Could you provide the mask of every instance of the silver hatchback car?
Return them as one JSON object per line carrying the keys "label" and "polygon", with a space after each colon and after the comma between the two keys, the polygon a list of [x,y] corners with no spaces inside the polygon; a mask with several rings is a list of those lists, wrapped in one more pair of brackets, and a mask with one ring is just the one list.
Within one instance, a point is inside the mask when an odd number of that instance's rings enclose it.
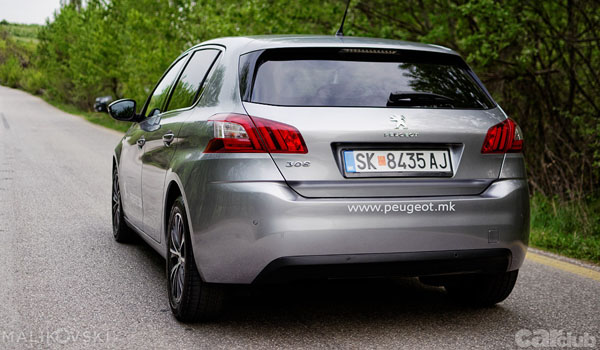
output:
{"label": "silver hatchback car", "polygon": [[444,47],[380,39],[325,36],[258,36],[214,39],[192,47],[173,62],[138,113],[135,101],[126,99],[113,102],[108,110],[115,119],[134,122],[114,151],[112,209],[115,240],[126,241],[134,231],[166,258],[169,302],[174,315],[183,322],[215,318],[222,306],[225,285],[282,282],[294,280],[402,276],[420,278],[422,282],[444,287],[450,295],[474,305],[492,305],[505,299],[511,293],[526,253],[529,233],[529,198],[522,149],[522,132],[494,101],[475,74],[456,53]]}

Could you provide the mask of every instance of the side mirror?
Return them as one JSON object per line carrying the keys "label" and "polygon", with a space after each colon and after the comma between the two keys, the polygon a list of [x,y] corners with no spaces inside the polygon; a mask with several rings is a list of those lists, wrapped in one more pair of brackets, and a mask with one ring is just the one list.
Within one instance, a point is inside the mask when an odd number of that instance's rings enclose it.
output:
{"label": "side mirror", "polygon": [[108,107],[108,112],[110,116],[117,120],[124,121],[128,121],[133,122],[137,120],[136,109],[136,102],[131,99],[121,99],[111,103]]}

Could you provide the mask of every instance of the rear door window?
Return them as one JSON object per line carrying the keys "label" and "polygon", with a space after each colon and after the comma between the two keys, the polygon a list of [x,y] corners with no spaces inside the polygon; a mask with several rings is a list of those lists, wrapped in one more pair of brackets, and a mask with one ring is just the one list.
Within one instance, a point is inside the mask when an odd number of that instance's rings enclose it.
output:
{"label": "rear door window", "polygon": [[156,87],[152,94],[145,110],[146,116],[150,116],[158,114],[162,112],[170,91],[178,76],[181,69],[186,61],[187,56],[185,56],[178,60],[168,71],[163,77],[160,82]]}
{"label": "rear door window", "polygon": [[181,75],[168,104],[167,111],[188,107],[192,106],[200,94],[203,87],[203,83],[212,65],[220,51],[215,49],[198,50],[194,53]]}
{"label": "rear door window", "polygon": [[[396,50],[343,49],[276,49],[246,55],[241,61],[241,75],[242,89],[245,83],[251,82],[248,91],[241,91],[246,101],[264,104],[284,106],[375,107],[432,108],[484,109],[494,108],[494,104],[480,85],[464,61],[455,55],[426,52]],[[254,58],[257,62],[247,62]]]}

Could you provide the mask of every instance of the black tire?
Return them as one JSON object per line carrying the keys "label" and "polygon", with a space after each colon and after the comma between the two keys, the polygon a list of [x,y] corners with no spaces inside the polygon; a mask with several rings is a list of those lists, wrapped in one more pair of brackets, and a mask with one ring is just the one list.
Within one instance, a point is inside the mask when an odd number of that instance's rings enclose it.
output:
{"label": "black tire", "polygon": [[224,295],[223,287],[219,285],[206,283],[201,279],[195,262],[190,236],[185,209],[182,197],[178,197],[172,206],[167,227],[167,287],[170,307],[174,315],[179,321],[188,322],[210,321],[218,317],[222,308]]}
{"label": "black tire", "polygon": [[477,274],[457,276],[445,282],[444,286],[450,296],[462,303],[478,307],[485,307],[494,305],[506,299],[512,291],[515,285],[518,274],[518,270],[493,274]]}
{"label": "black tire", "polygon": [[122,206],[119,182],[117,169],[115,168],[113,171],[113,175],[112,198],[111,197],[112,210],[113,236],[116,241],[121,243],[130,242],[134,234],[135,234],[125,221]]}

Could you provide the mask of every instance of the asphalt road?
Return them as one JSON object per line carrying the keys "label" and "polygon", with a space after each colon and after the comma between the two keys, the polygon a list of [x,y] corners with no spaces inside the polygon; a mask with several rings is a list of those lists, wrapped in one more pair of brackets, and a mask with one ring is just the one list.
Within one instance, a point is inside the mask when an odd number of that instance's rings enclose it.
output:
{"label": "asphalt road", "polygon": [[0,349],[25,348],[199,348],[396,348],[417,349],[518,348],[514,335],[520,330],[562,330],[578,335],[588,334],[596,337],[596,347],[600,347],[600,281],[569,272],[528,259],[522,269],[514,292],[504,303],[489,309],[466,309],[449,301],[443,290],[424,286],[413,280],[364,283],[351,282],[323,285],[305,285],[239,290],[230,297],[223,319],[217,323],[188,325],[176,322],[168,309],[163,260],[144,243],[118,244],[112,240],[110,215],[111,153],[121,135],[53,108],[38,98],[16,90],[0,87]]}

